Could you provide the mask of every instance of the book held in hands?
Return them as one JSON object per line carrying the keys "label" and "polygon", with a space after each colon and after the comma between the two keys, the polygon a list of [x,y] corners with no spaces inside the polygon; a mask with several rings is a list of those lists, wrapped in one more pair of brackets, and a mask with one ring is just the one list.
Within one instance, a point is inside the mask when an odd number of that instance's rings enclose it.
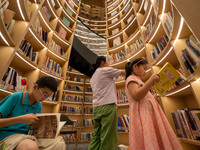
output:
{"label": "book held in hands", "polygon": [[38,123],[37,124],[33,124],[29,126],[29,130],[28,133],[29,135],[33,135],[37,138],[53,138],[57,137],[60,132],[61,128],[64,126],[65,122],[60,122],[60,113],[42,113],[40,114],[36,114],[39,119],[40,119]]}
{"label": "book held in hands", "polygon": [[160,78],[160,81],[159,82],[155,82],[154,85],[153,85],[157,93],[161,96],[163,96],[166,91],[173,85],[180,76],[180,75],[174,67],[168,62],[166,62],[164,66],[161,69],[158,74],[159,74]]}

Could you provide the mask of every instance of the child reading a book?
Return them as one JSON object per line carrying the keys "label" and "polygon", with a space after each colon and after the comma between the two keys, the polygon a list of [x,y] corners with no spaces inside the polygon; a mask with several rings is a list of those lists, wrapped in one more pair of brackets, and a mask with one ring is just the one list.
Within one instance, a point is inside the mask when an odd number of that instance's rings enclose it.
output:
{"label": "child reading a book", "polygon": [[145,76],[145,72],[148,66],[146,60],[142,58],[138,58],[130,62],[128,62],[125,67],[126,72],[126,76],[125,87],[129,103],[129,146],[131,150],[145,150],[154,149],[177,150],[181,150],[182,148],[166,117],[160,106],[154,97],[149,91],[154,83],[159,81],[160,79],[159,75],[154,74],[148,79],[146,83],[143,83],[141,79]]}
{"label": "child reading a book", "polygon": [[91,141],[89,146],[89,150],[118,150],[118,141],[117,124],[117,120],[118,116],[117,111],[117,99],[115,83],[114,78],[116,78],[120,76],[120,75],[124,76],[125,74],[125,70],[116,69],[116,68],[111,67],[110,68],[105,56],[99,56],[96,61],[96,63],[94,66],[93,72],[94,72],[90,81],[93,93],[93,106],[94,128],[94,134]]}
{"label": "child reading a book", "polygon": [[1,150],[4,146],[6,150],[13,150],[11,149],[19,150],[23,150],[27,149],[36,150],[40,149],[41,150],[45,149],[46,150],[50,150],[54,149],[65,150],[65,143],[63,139],[59,137],[60,138],[46,139],[38,139],[34,136],[30,135],[27,135],[30,124],[34,124],[38,122],[39,118],[34,114],[41,113],[42,109],[41,102],[51,96],[55,92],[57,91],[57,81],[53,77],[47,76],[43,76],[34,83],[32,91],[17,92],[7,97],[0,102],[0,148]]}

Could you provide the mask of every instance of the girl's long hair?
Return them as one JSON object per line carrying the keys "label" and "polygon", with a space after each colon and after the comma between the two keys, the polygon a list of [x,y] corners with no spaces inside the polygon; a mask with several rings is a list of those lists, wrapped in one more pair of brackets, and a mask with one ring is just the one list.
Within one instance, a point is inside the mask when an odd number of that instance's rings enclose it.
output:
{"label": "girl's long hair", "polygon": [[132,62],[127,62],[125,66],[126,75],[125,78],[126,79],[132,74],[133,70],[133,65],[136,64],[138,65],[136,66],[145,65],[143,64],[148,64],[147,61],[143,58],[138,58],[134,59]]}
{"label": "girl's long hair", "polygon": [[92,71],[92,75],[93,75],[97,68],[100,66],[102,61],[105,63],[106,61],[106,57],[104,56],[98,56],[97,60],[96,58],[96,63],[91,65],[90,68],[91,73]]}

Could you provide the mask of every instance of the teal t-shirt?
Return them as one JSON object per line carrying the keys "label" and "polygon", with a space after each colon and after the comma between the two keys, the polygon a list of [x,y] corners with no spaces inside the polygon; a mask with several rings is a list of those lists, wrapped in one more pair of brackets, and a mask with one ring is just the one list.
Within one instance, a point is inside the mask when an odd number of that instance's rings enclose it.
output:
{"label": "teal t-shirt", "polygon": [[[8,118],[15,117],[27,114],[34,113],[32,114],[41,113],[42,109],[42,105],[41,102],[37,102],[32,105],[30,105],[28,94],[28,91],[26,91],[24,99],[24,103],[22,105],[23,93],[24,92],[17,92],[7,97],[0,102],[0,113],[2,114],[2,118]],[[0,141],[8,136],[15,134],[27,134],[29,126],[30,125],[28,125],[24,123],[20,123],[16,124],[0,128]]]}

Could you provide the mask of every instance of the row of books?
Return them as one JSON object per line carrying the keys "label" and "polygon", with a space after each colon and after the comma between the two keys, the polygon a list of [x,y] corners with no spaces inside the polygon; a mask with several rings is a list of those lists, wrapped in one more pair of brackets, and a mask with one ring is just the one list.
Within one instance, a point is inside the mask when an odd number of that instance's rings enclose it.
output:
{"label": "row of books", "polygon": [[[115,1],[114,0],[114,4],[108,8],[108,12],[112,10],[117,6],[118,6],[118,0],[117,2]],[[107,6],[108,6],[113,3],[112,1],[108,3]]]}
{"label": "row of books", "polygon": [[130,7],[130,4],[128,4],[128,6],[124,9],[124,13],[126,13]]}
{"label": "row of books", "polygon": [[89,96],[85,96],[85,102],[92,102],[93,98],[94,97]]}
{"label": "row of books", "polygon": [[119,104],[123,103],[127,103],[128,101],[126,94],[125,89],[120,89],[118,90],[117,91],[117,103]]}
{"label": "row of books", "polygon": [[180,76],[175,82],[168,90],[169,91],[177,87],[186,81],[186,76],[181,67],[178,67],[180,68],[176,70],[179,74]]}
{"label": "row of books", "polygon": [[166,20],[164,24],[169,34],[170,33],[171,33],[173,25],[173,14],[172,10],[170,10],[167,15],[166,18]]}
{"label": "row of books", "polygon": [[129,117],[125,114],[124,114],[120,117],[118,117],[118,132],[128,132],[129,130]]}
{"label": "row of books", "polygon": [[61,135],[66,143],[69,141],[69,142],[73,142],[77,140],[75,139],[78,138],[76,134],[65,134],[61,133],[60,135]]}
{"label": "row of books", "polygon": [[48,44],[48,39],[49,41],[48,36],[48,32],[43,30],[41,26],[40,21],[38,17],[36,17],[34,23],[32,25],[33,28],[38,34],[45,43]]}
{"label": "row of books", "polygon": [[127,56],[125,50],[123,50],[117,53],[113,54],[107,56],[109,64],[115,63],[123,60],[126,58],[127,58]]}
{"label": "row of books", "polygon": [[200,44],[192,34],[185,42],[186,47],[185,48],[182,52],[181,57],[188,72],[190,74],[194,73],[195,69],[196,70],[200,63]]}
{"label": "row of books", "polygon": [[45,5],[44,7],[43,5],[42,9],[48,21],[50,21],[51,15],[51,14]]}
{"label": "row of books", "polygon": [[150,33],[152,29],[155,24],[156,18],[156,16],[153,10],[153,13],[151,17],[150,18],[150,23],[146,26],[146,30],[143,31],[144,40],[145,39],[147,39],[148,38]]}
{"label": "row of books", "polygon": [[65,90],[75,91],[79,92],[83,92],[83,87],[71,85],[69,85],[69,84],[65,86]]}
{"label": "row of books", "polygon": [[141,38],[141,37],[137,39],[135,44],[134,42],[133,44],[128,46],[129,45],[125,45],[125,50],[123,50],[119,52],[114,54],[108,55],[108,61],[110,64],[115,63],[121,61],[126,58],[130,57],[132,54],[143,46],[143,42]]}
{"label": "row of books", "polygon": [[47,101],[58,101],[58,96],[59,90],[57,90],[57,91],[52,94],[54,95],[52,95],[45,100]]}
{"label": "row of books", "polygon": [[80,78],[82,77],[77,75],[71,74],[68,75],[68,80],[73,81],[79,82],[83,82],[84,79],[82,78]]}
{"label": "row of books", "polygon": [[152,58],[155,59],[158,57],[161,52],[162,51],[163,51],[168,42],[169,39],[168,38],[166,35],[162,35],[159,39],[157,43],[153,49],[151,53],[152,54]]}
{"label": "row of books", "polygon": [[81,133],[80,141],[90,141],[94,133],[93,132],[91,133]]}
{"label": "row of books", "polygon": [[84,86],[85,92],[92,92],[92,88],[90,87],[85,86],[85,88]]}
{"label": "row of books", "polygon": [[[120,6],[121,2],[122,1],[110,1],[107,3],[108,9],[107,8],[108,12],[112,10],[118,6]],[[125,5],[127,2],[127,0],[123,0],[123,3],[121,4]],[[123,8],[123,6],[121,5],[122,10]],[[108,6],[111,5],[113,6]],[[129,7],[130,7],[130,6],[129,5]]]}
{"label": "row of books", "polygon": [[107,46],[105,44],[104,46],[100,45],[89,45],[89,44],[86,46],[90,49],[97,49],[97,50],[101,49],[103,51],[107,51],[105,50]]}
{"label": "row of books", "polygon": [[49,48],[60,55],[64,57],[65,57],[65,53],[62,47],[56,43],[52,38],[51,41],[49,43]]}
{"label": "row of books", "polygon": [[[116,18],[115,18],[111,20],[111,24],[108,23],[108,25],[110,25],[115,23],[120,20],[119,19],[117,16]],[[134,15],[133,14],[127,19],[127,23],[128,23],[133,19]]]}
{"label": "row of books", "polygon": [[22,41],[19,47],[18,51],[23,54],[33,62],[37,64],[38,64],[39,52],[34,52],[34,49],[31,45],[27,40],[22,40]]}
{"label": "row of books", "polygon": [[13,10],[9,9],[8,10],[9,2],[10,1],[4,1],[2,4],[0,9],[1,13],[1,17],[3,20],[6,28],[9,34],[10,34],[15,23],[15,20],[13,19],[15,15],[15,12]]}
{"label": "row of books", "polygon": [[83,107],[82,112],[83,110],[83,114],[93,114],[93,107]]}
{"label": "row of books", "polygon": [[26,91],[27,89],[27,78],[25,77],[20,76],[16,70],[14,68],[10,67],[8,67],[8,68],[2,79],[0,83],[0,87],[3,89],[9,89],[14,90],[18,92],[22,91]]}
{"label": "row of books", "polygon": [[61,105],[60,108],[60,112],[62,113],[75,114],[81,114],[81,107],[72,107]]}
{"label": "row of books", "polygon": [[63,94],[62,97],[62,101],[76,102],[82,102],[83,100],[83,96],[73,95]]}
{"label": "row of books", "polygon": [[175,126],[177,131],[178,137],[187,138],[196,140],[200,140],[200,109],[190,108],[186,108],[184,109],[178,109],[177,112],[173,112],[172,115]]}
{"label": "row of books", "polygon": [[46,58],[42,67],[42,70],[46,71],[44,72],[49,72],[50,73],[58,76],[62,76],[62,67],[59,65],[61,64],[59,64],[52,59],[50,59],[47,55]]}
{"label": "row of books", "polygon": [[82,127],[92,127],[94,124],[94,120],[92,119],[82,119],[81,124]]}
{"label": "row of books", "polygon": [[[58,33],[64,40],[66,38],[67,32],[62,26],[60,26],[58,32]],[[51,16],[51,15],[46,6],[43,6],[42,8],[44,12],[47,19],[50,20]],[[62,20],[68,27],[70,25],[70,21],[66,18],[64,16]]]}

